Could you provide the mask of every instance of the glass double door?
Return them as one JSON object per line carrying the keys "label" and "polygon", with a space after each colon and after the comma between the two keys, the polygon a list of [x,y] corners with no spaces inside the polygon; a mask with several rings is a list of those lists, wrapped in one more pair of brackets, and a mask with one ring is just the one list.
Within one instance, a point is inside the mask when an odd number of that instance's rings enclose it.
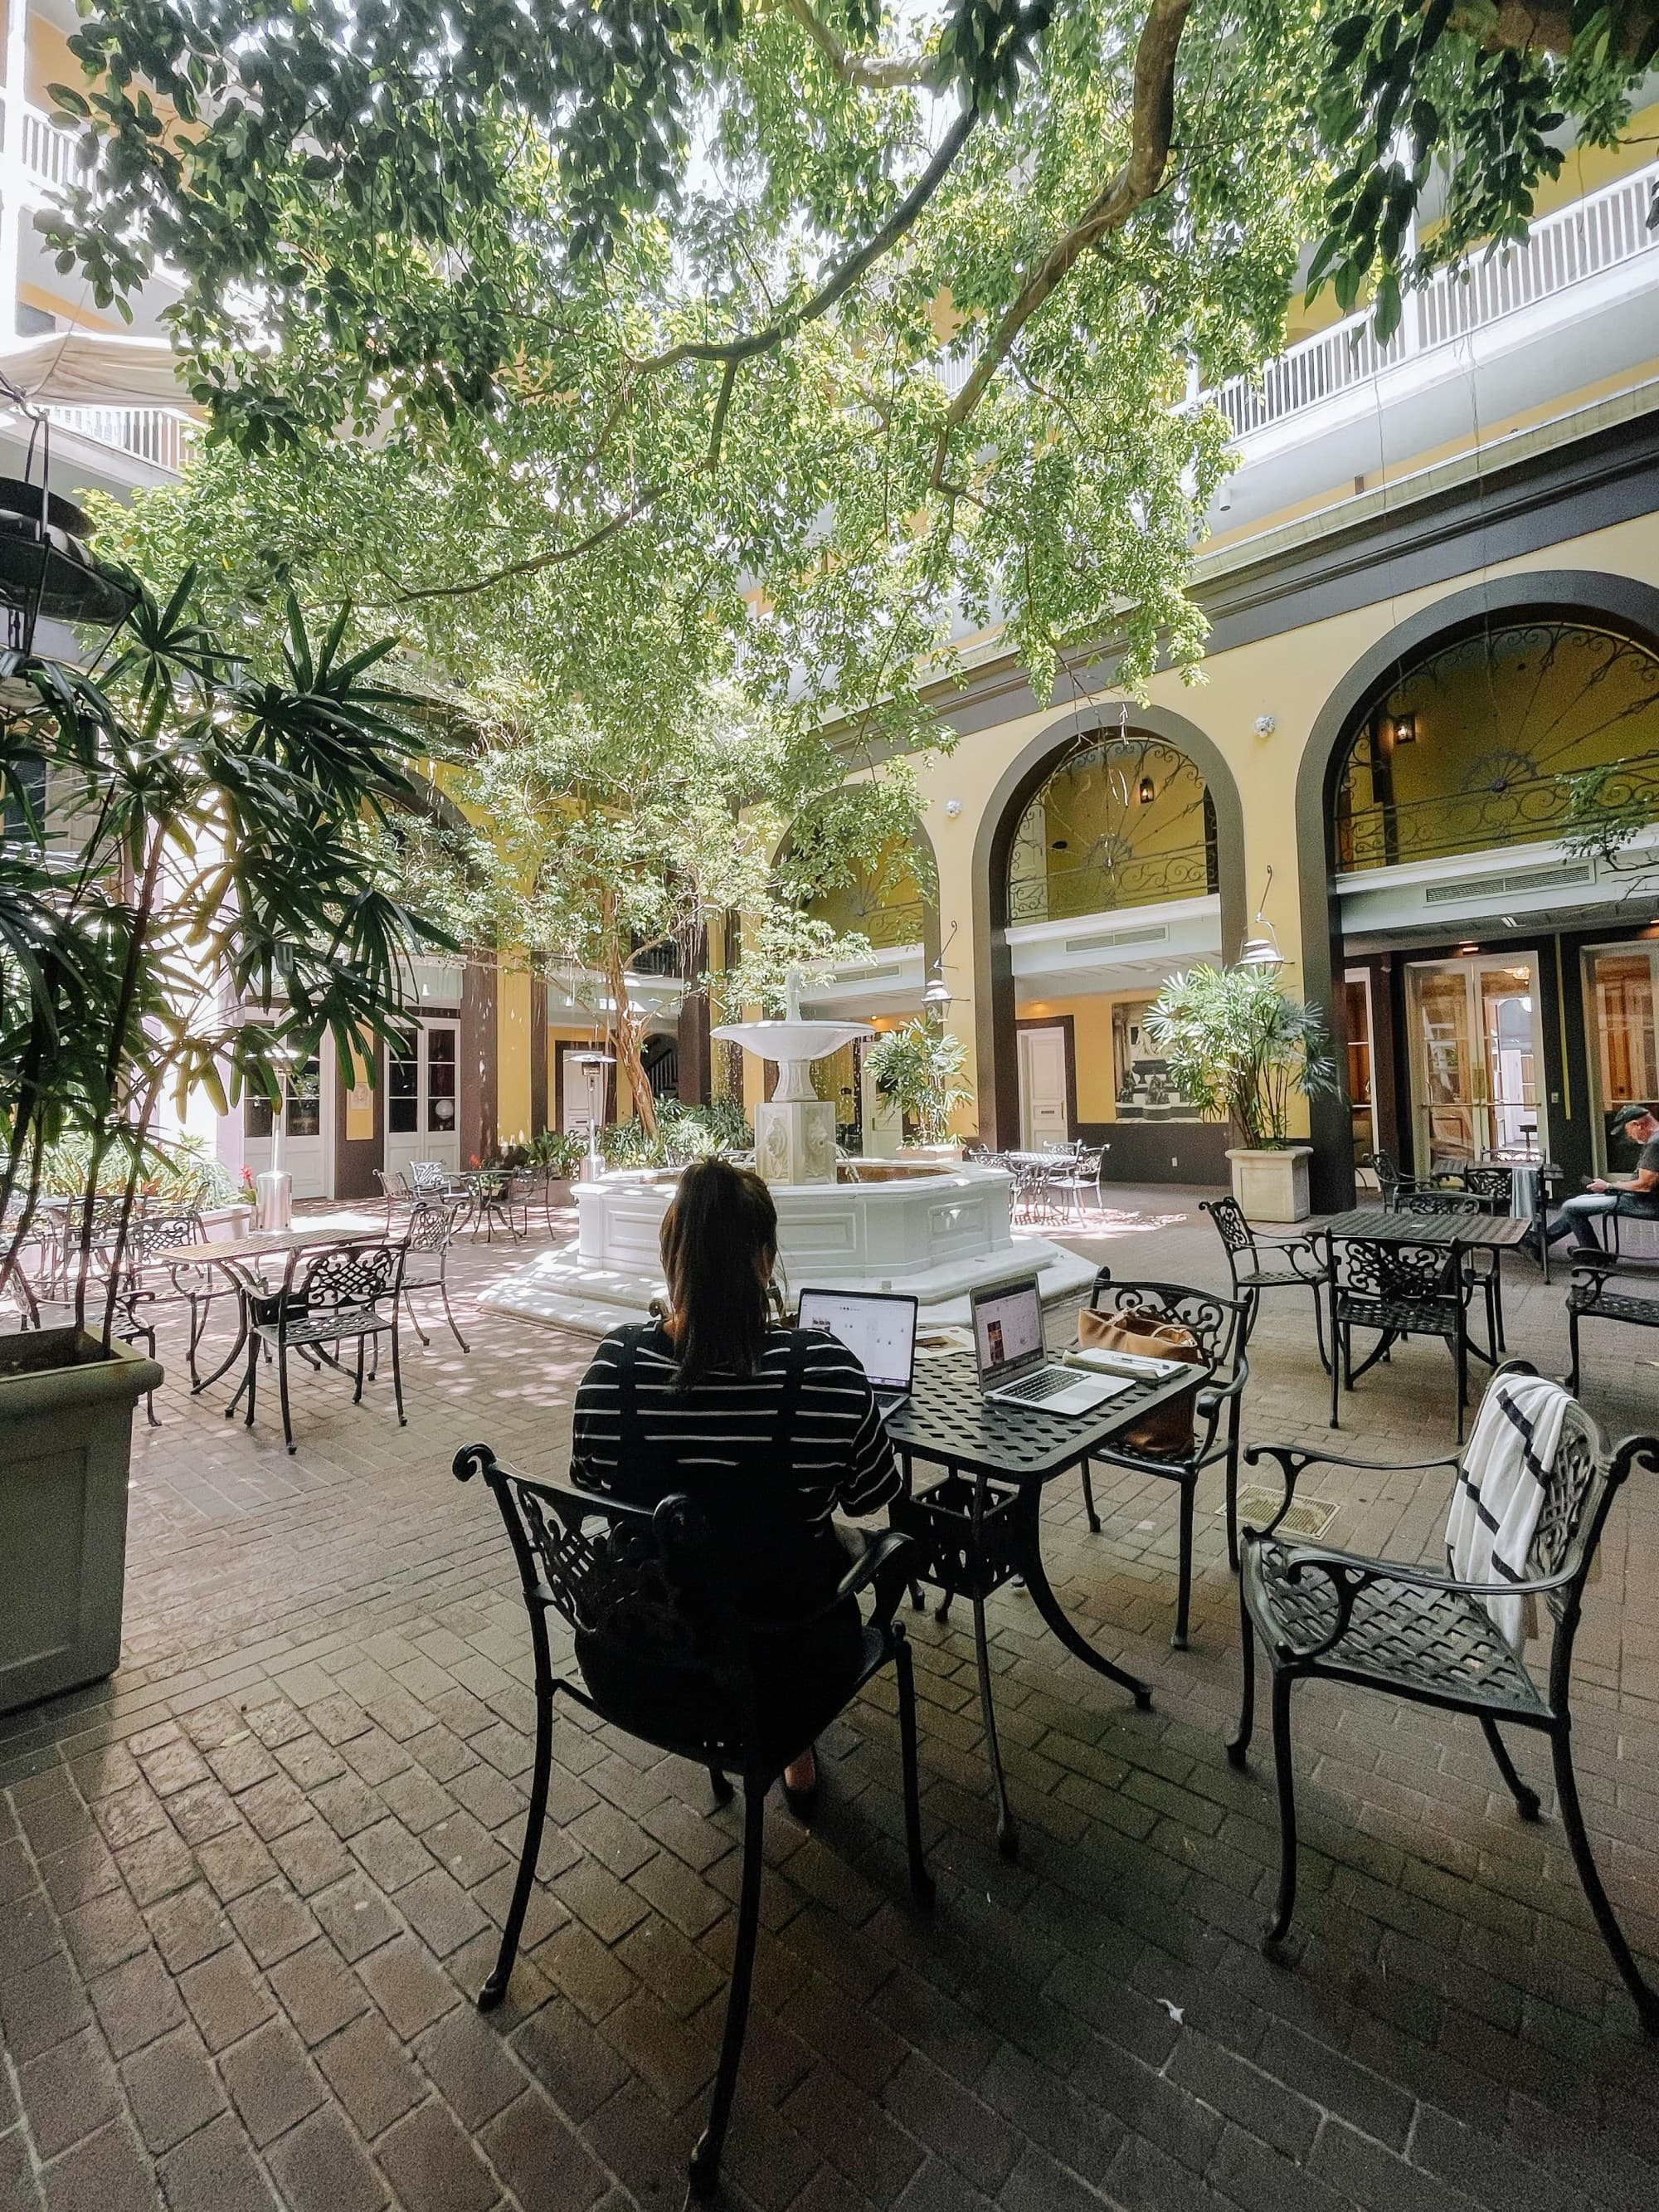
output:
{"label": "glass double door", "polygon": [[1421,1173],[1438,1164],[1472,1161],[1492,1153],[1547,1156],[1536,955],[1519,952],[1501,959],[1480,956],[1409,965],[1406,970],[1415,1165]]}
{"label": "glass double door", "polygon": [[459,1119],[459,1029],[456,1021],[428,1020],[406,1041],[388,1049],[384,1164],[390,1172],[404,1171],[416,1161],[433,1161],[453,1171],[460,1169]]}

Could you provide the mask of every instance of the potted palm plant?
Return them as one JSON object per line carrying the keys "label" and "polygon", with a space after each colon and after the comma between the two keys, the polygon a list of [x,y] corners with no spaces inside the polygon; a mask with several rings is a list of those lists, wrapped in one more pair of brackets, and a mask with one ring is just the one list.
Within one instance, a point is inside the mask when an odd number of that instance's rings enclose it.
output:
{"label": "potted palm plant", "polygon": [[1249,1218],[1270,1222],[1297,1222],[1309,1213],[1308,1147],[1289,1136],[1289,1111],[1293,1097],[1325,1095],[1338,1087],[1326,1029],[1318,1010],[1285,994],[1269,968],[1199,966],[1170,978],[1144,1018],[1146,1031],[1167,1064],[1170,1081],[1183,1101],[1200,1112],[1228,1120],[1237,1142],[1228,1152],[1234,1196]]}
{"label": "potted palm plant", "polygon": [[966,1065],[966,1046],[955,1033],[935,1028],[924,1018],[915,1018],[875,1038],[865,1049],[865,1065],[877,1091],[915,1127],[919,1145],[927,1151],[959,1154],[960,1147],[949,1142],[951,1117],[957,1109],[972,1103],[973,1093],[959,1081]]}
{"label": "potted palm plant", "polygon": [[[0,654],[0,1286],[38,1326],[0,1337],[0,1711],[110,1673],[119,1658],[131,1411],[161,1371],[121,1338],[127,1261],[140,1192],[167,1164],[158,1116],[199,1086],[221,1112],[255,1085],[276,1097],[283,1066],[332,1041],[370,1066],[412,998],[412,957],[448,942],[393,898],[375,834],[394,811],[418,805],[403,695],[380,687],[373,672],[390,646],[347,653],[343,613],[317,645],[291,605],[288,642],[263,673],[231,657],[191,615],[192,574],[164,602],[134,582],[132,607],[90,671],[15,648]],[[52,1306],[39,1304],[22,1261],[50,1252]],[[48,1197],[54,1169],[73,1159],[70,1188]]]}

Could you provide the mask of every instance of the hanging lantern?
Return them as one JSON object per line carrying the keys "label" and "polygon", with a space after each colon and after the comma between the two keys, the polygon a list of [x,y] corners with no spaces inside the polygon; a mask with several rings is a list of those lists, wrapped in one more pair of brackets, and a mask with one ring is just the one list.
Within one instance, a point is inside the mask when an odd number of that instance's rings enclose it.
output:
{"label": "hanging lantern", "polygon": [[1156,786],[1151,774],[1144,774],[1139,781],[1139,803],[1143,805],[1151,805],[1156,795]]}

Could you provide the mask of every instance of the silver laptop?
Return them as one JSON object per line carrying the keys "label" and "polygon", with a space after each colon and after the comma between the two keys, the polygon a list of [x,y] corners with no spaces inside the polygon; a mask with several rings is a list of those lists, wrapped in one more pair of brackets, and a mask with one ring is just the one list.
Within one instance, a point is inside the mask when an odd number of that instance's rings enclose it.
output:
{"label": "silver laptop", "polygon": [[971,1297],[973,1334],[980,1388],[987,1400],[1054,1413],[1081,1415],[1133,1386],[1127,1379],[1087,1375],[1049,1360],[1044,1344],[1042,1312],[1036,1277],[973,1292]]}
{"label": "silver laptop", "polygon": [[870,1382],[878,1412],[884,1419],[908,1401],[913,1391],[918,1306],[915,1295],[805,1288],[799,1296],[798,1326],[825,1331],[834,1335],[858,1358]]}

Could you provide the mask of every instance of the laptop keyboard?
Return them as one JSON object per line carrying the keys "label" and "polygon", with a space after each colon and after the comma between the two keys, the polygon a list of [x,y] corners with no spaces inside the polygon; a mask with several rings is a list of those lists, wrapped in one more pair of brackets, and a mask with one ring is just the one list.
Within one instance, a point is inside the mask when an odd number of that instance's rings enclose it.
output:
{"label": "laptop keyboard", "polygon": [[1061,1369],[1048,1367],[1018,1382],[998,1389],[996,1395],[1004,1398],[1038,1401],[1049,1397],[1071,1388],[1079,1378]]}

